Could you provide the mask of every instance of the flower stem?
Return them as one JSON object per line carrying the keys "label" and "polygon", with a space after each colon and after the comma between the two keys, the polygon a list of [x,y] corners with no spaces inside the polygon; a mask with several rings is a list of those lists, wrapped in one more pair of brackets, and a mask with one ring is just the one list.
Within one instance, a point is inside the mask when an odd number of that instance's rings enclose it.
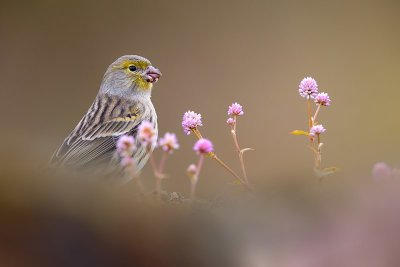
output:
{"label": "flower stem", "polygon": [[167,156],[167,151],[163,151],[163,152],[160,162],[159,169],[159,173],[162,174],[163,172],[163,168],[164,170],[165,163]]}
{"label": "flower stem", "polygon": [[309,128],[310,132],[313,125],[311,111],[311,99],[312,98],[308,99],[307,104],[308,102],[308,114],[309,116],[308,115],[309,119]]}
{"label": "flower stem", "polygon": [[193,180],[195,179],[194,177],[191,181],[191,185],[190,196],[191,201],[193,202],[195,198],[195,194],[197,181]]}
{"label": "flower stem", "polygon": [[316,111],[312,120],[313,120],[313,124],[315,124],[316,118],[321,107],[321,104],[319,104]]}
{"label": "flower stem", "polygon": [[130,164],[129,167],[129,172],[131,177],[135,180],[136,180],[137,186],[138,184],[139,189],[143,195],[144,196],[148,195],[147,194],[145,188],[138,175],[137,174],[136,169],[134,164]]}
{"label": "flower stem", "polygon": [[317,134],[317,138],[318,146],[317,145],[318,149],[318,155],[317,159],[318,159],[317,163],[317,167],[320,168],[321,168],[321,157],[320,142],[320,134]]}
{"label": "flower stem", "polygon": [[233,129],[232,131],[232,136],[234,140],[235,145],[238,153],[240,154],[240,147],[239,147],[235,131]]}
{"label": "flower stem", "polygon": [[201,140],[202,136],[197,128],[193,129],[192,130],[192,131],[196,136],[199,140],[200,138]]}
{"label": "flower stem", "polygon": [[318,166],[317,156],[314,144],[314,139],[312,138],[310,138],[310,143],[313,151],[314,161],[315,166]]}
{"label": "flower stem", "polygon": [[232,129],[236,132],[237,119],[237,115],[234,115],[234,129]]}
{"label": "flower stem", "polygon": [[196,173],[196,177],[199,177],[199,175],[204,159],[204,154],[200,154],[199,161],[197,167]]}
{"label": "flower stem", "polygon": [[157,194],[157,198],[160,200],[161,199],[162,185],[161,183],[162,177],[158,171],[157,168],[156,163],[153,156],[150,146],[147,146],[147,151],[149,155],[150,162],[152,167],[153,173],[156,179],[156,187],[155,189]]}
{"label": "flower stem", "polygon": [[237,149],[240,162],[243,175],[244,179],[246,183],[247,184],[248,184],[248,180],[247,175],[245,168],[243,157],[243,153],[241,150],[237,140],[236,131],[236,122],[237,124],[236,118],[236,114],[234,117],[234,126],[231,132],[236,148]]}
{"label": "flower stem", "polygon": [[244,177],[246,184],[248,184],[248,180],[247,175],[245,168],[243,156],[243,152],[241,151],[239,155],[240,163],[241,161],[241,166]]}
{"label": "flower stem", "polygon": [[192,177],[191,182],[191,188],[190,197],[192,201],[195,199],[195,195],[196,187],[199,175],[204,159],[204,154],[200,154],[199,160],[196,171],[196,174]]}
{"label": "flower stem", "polygon": [[[309,98],[307,102],[308,104],[308,108],[309,126],[309,132],[311,132],[311,128],[313,127],[313,120],[311,112],[311,98]],[[317,156],[315,151],[314,140],[313,138],[310,138],[310,143],[313,151],[314,161],[314,162],[317,167]]]}
{"label": "flower stem", "polygon": [[212,152],[208,155],[216,161],[230,173],[242,184],[247,185],[245,186],[249,185],[241,179],[236,173],[225,164],[222,160],[218,158],[216,154]]}
{"label": "flower stem", "polygon": [[[230,173],[237,179],[240,183],[245,185],[248,186],[248,184],[243,181],[235,172],[231,169],[220,159],[219,159],[215,153],[211,152],[211,153],[207,154],[216,161]],[[192,130],[192,131],[198,138],[199,139],[203,138],[202,137],[200,133],[197,128],[193,129]]]}
{"label": "flower stem", "polygon": [[239,154],[240,152],[241,151],[237,140],[236,133],[236,123],[237,125],[236,119],[236,115],[234,116],[234,120],[233,129],[231,131],[232,136],[234,140],[235,145],[238,152]]}

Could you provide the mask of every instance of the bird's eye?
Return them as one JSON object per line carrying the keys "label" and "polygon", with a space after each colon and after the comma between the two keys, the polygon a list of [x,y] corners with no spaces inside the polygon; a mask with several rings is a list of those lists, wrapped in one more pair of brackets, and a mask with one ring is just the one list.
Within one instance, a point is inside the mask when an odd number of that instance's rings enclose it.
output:
{"label": "bird's eye", "polygon": [[132,65],[130,65],[129,68],[129,70],[133,72],[137,69],[136,66]]}

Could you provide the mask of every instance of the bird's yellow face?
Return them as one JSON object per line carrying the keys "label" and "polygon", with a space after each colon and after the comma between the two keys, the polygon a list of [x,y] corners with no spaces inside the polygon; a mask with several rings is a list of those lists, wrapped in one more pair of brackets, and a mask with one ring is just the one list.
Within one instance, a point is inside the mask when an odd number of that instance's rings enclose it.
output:
{"label": "bird's yellow face", "polygon": [[155,82],[162,76],[161,72],[156,68],[152,66],[149,62],[140,60],[135,60],[127,59],[116,65],[111,69],[111,72],[118,70],[123,71],[131,82],[137,84],[141,90],[150,90]]}

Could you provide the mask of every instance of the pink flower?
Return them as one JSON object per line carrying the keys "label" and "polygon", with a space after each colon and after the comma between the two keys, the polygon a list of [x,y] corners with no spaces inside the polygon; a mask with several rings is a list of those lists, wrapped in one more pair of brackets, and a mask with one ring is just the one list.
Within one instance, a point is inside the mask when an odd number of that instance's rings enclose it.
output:
{"label": "pink flower", "polygon": [[172,153],[174,149],[176,149],[175,150],[179,148],[178,140],[177,139],[175,133],[171,133],[167,132],[168,133],[165,133],[164,137],[163,137],[159,139],[159,144],[162,148],[163,150],[167,152]]}
{"label": "pink flower", "polygon": [[239,116],[243,115],[245,113],[242,110],[242,106],[236,102],[237,103],[233,103],[230,107],[229,105],[228,114],[230,116],[234,115]]}
{"label": "pink flower", "polygon": [[317,83],[314,79],[310,77],[307,77],[303,79],[299,85],[299,91],[300,95],[304,98],[305,96],[308,100],[310,97],[313,98],[317,95],[318,91],[318,87]]}
{"label": "pink flower", "polygon": [[201,115],[189,110],[184,114],[182,122],[182,126],[184,129],[184,131],[188,136],[192,130],[197,128],[198,126],[202,126]]}
{"label": "pink flower", "polygon": [[133,165],[134,163],[134,159],[130,156],[126,156],[122,158],[120,164],[122,164],[120,165],[124,167],[126,166]]}
{"label": "pink flower", "polygon": [[192,164],[188,166],[187,171],[188,175],[191,176],[195,175],[197,172],[197,168],[195,164]]}
{"label": "pink flower", "polygon": [[373,167],[372,173],[374,180],[379,181],[389,180],[392,178],[393,172],[391,168],[384,162],[377,162]]}
{"label": "pink flower", "polygon": [[311,133],[309,134],[313,135],[316,134],[320,134],[326,131],[326,129],[321,125],[316,125],[311,128]]}
{"label": "pink flower", "polygon": [[319,104],[323,106],[330,106],[330,103],[331,101],[327,93],[320,93],[315,97],[315,101],[313,102],[317,103],[318,106]]}
{"label": "pink flower", "polygon": [[157,139],[157,136],[152,123],[148,121],[143,121],[139,126],[138,128],[138,132],[137,137],[143,145],[144,146],[155,143]]}
{"label": "pink flower", "polygon": [[234,126],[235,120],[232,118],[228,118],[227,123],[228,124],[232,126],[233,124]]}
{"label": "pink flower", "polygon": [[211,141],[207,139],[203,138],[200,138],[195,144],[193,148],[194,152],[195,150],[197,154],[207,154],[213,152],[213,145]]}
{"label": "pink flower", "polygon": [[134,137],[129,135],[122,135],[118,140],[116,145],[117,151],[121,156],[132,156],[133,152],[137,149]]}

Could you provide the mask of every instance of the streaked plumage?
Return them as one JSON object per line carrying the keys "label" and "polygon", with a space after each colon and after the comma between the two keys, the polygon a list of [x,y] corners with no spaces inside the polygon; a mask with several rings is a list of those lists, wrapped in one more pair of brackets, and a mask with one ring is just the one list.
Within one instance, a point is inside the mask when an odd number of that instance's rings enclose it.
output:
{"label": "streaked plumage", "polygon": [[[136,136],[138,127],[142,121],[149,121],[153,123],[157,133],[157,116],[151,98],[152,83],[157,81],[161,74],[147,59],[137,56],[123,56],[110,65],[104,76],[99,92],[88,111],[54,154],[51,160],[52,164],[79,169],[94,166],[96,170],[111,172],[119,169],[119,157],[116,152],[116,142],[121,135],[126,134]],[[137,143],[138,150],[133,155],[138,170],[140,170],[146,162],[148,157],[146,149]]]}

